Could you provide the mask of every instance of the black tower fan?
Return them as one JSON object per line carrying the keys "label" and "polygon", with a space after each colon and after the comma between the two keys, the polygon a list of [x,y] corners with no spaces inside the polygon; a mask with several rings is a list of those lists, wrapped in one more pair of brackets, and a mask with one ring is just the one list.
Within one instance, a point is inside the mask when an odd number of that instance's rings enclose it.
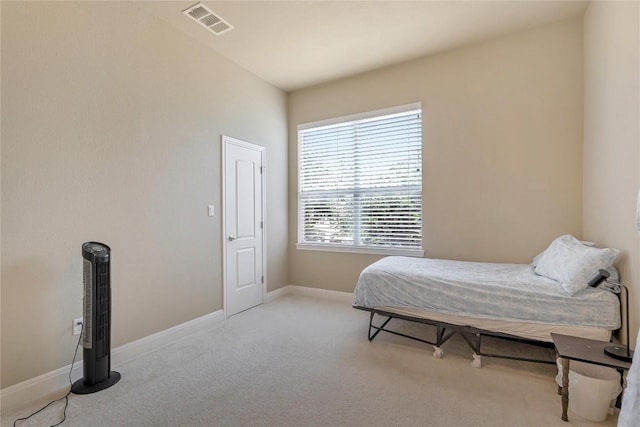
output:
{"label": "black tower fan", "polygon": [[97,392],[113,385],[120,380],[120,373],[110,370],[110,344],[111,298],[110,275],[110,249],[107,245],[96,242],[87,242],[82,245],[84,294],[83,303],[83,330],[82,334],[83,356],[83,378],[76,381],[72,386],[71,391],[76,394],[87,394]]}

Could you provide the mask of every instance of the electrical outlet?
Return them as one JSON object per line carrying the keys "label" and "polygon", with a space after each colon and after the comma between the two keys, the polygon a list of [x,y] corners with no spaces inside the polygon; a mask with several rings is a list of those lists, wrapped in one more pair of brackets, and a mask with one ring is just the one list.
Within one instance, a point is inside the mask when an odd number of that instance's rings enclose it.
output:
{"label": "electrical outlet", "polygon": [[82,332],[83,318],[77,318],[73,320],[73,336],[77,336],[78,335]]}

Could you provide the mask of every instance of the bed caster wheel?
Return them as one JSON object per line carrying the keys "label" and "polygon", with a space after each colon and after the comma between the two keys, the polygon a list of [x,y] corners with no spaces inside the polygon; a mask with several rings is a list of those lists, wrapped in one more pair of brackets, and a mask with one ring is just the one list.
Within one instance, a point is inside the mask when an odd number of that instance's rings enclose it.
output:
{"label": "bed caster wheel", "polygon": [[473,361],[471,362],[471,366],[475,368],[481,368],[482,366],[481,359],[481,355],[473,354]]}
{"label": "bed caster wheel", "polygon": [[443,355],[443,350],[439,347],[434,346],[434,350],[433,357],[437,359],[441,359]]}

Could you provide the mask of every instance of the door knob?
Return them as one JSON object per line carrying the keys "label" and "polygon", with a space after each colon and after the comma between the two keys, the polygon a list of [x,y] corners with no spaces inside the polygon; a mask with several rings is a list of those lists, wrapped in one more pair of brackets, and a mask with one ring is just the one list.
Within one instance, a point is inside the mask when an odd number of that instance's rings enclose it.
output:
{"label": "door knob", "polygon": [[233,241],[237,238],[235,236],[231,235],[228,236],[228,241]]}

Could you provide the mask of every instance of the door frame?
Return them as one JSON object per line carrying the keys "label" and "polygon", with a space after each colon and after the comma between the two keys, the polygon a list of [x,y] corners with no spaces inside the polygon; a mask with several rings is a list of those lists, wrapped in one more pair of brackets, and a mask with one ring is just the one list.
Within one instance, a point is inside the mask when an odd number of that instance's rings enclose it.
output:
{"label": "door frame", "polygon": [[262,225],[261,229],[262,237],[262,276],[264,279],[262,282],[262,303],[264,304],[267,292],[266,235],[266,184],[266,148],[262,146],[224,135],[221,135],[222,156],[221,157],[222,166],[221,170],[222,176],[222,200],[221,204],[222,224],[222,248],[223,258],[222,262],[223,284],[223,309],[224,319],[227,319],[227,299],[228,295],[227,288],[227,270],[226,265],[227,261],[226,224],[226,169],[227,147],[233,145],[260,152],[262,165],[261,174],[262,199],[261,204]]}

